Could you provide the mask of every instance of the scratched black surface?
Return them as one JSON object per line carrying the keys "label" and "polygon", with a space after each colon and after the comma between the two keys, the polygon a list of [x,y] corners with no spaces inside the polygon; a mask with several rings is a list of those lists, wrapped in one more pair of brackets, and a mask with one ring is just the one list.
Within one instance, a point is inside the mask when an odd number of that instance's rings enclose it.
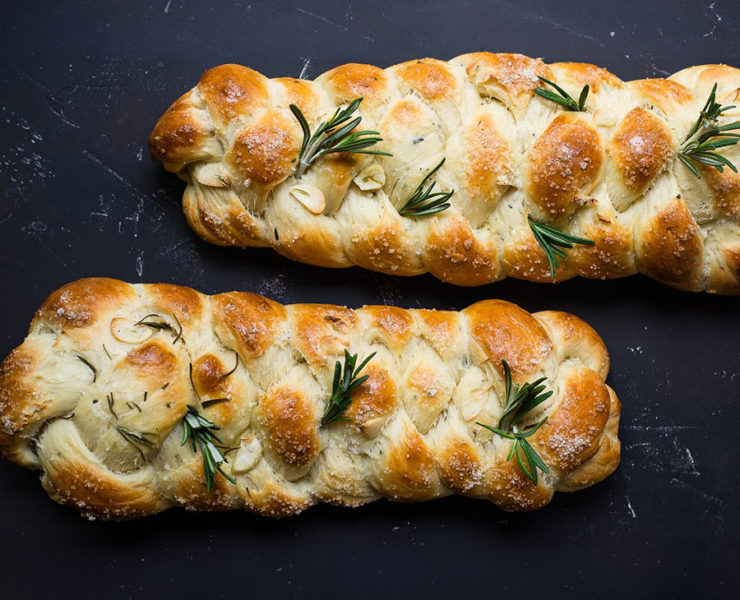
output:
{"label": "scratched black surface", "polygon": [[549,507],[535,514],[508,515],[484,503],[453,498],[417,506],[381,502],[353,511],[321,507],[279,523],[243,514],[199,515],[176,511],[126,525],[89,522],[47,500],[34,473],[0,463],[0,582],[4,597],[151,597],[177,593],[179,597],[323,597],[511,595],[612,598],[730,597],[737,593],[739,550],[737,442],[740,324],[737,299],[680,293],[642,278],[608,282],[574,281],[554,287],[509,281],[475,289],[454,289],[428,277],[396,279],[354,269],[334,272],[293,264],[269,251],[214,248],[198,240],[186,225],[179,206],[182,184],[148,159],[144,142],[157,116],[210,65],[239,61],[270,75],[314,76],[348,60],[383,65],[423,56],[446,58],[473,50],[516,51],[550,60],[588,61],[607,67],[625,79],[666,75],[692,63],[737,63],[738,4],[730,0],[597,3],[532,1],[278,2],[160,2],[5,2],[0,10],[0,281],[0,355],[21,342],[33,312],[51,290],[80,276],[107,275],[130,281],[175,282],[211,292],[248,288],[282,301],[338,301],[353,306],[382,302],[412,307],[460,308],[481,298],[503,297],[532,310],[555,308],[579,313],[603,335],[613,355],[610,382],[623,399],[623,462],[616,475],[588,491],[557,497]]}

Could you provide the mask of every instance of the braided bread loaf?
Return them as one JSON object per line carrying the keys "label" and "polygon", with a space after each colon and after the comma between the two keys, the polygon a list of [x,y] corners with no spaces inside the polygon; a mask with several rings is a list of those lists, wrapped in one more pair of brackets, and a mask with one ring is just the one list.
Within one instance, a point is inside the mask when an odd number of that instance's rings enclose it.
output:
{"label": "braided bread loaf", "polygon": [[[568,233],[593,240],[595,245],[574,247],[555,277],[617,278],[640,272],[680,289],[740,294],[740,176],[725,167],[724,173],[702,165],[699,180],[677,159],[677,150],[698,117],[715,81],[719,103],[740,103],[740,69],[710,64],[688,68],[668,78],[624,82],[602,68],[578,63],[551,64],[516,54],[472,53],[444,62],[427,58],[384,68],[351,63],[331,70],[311,82],[287,78],[270,79],[244,66],[224,65],[205,72],[197,86],[177,100],[159,120],[149,139],[150,154],[187,182],[183,205],[190,225],[203,239],[219,245],[270,246],[291,259],[327,267],[359,266],[405,276],[428,272],[445,281],[470,287],[510,276],[533,281],[551,281],[549,265],[528,224],[527,216]],[[392,157],[330,153],[314,163],[299,183],[318,187],[325,200],[305,207],[289,191],[298,181],[293,174],[303,137],[299,123],[288,108],[297,104],[314,130],[336,107],[361,96],[362,129],[377,129],[384,140],[372,148],[392,153]],[[435,176],[439,189],[454,190],[451,208],[431,217],[405,218],[398,212],[423,178],[443,157],[447,160]],[[554,81],[577,99],[584,84],[591,87],[584,112],[569,112],[533,92],[542,85],[537,75]],[[740,165],[740,145],[722,151]],[[734,120],[740,112],[736,108],[722,116]]]}
{"label": "braided bread loaf", "polygon": [[[282,305],[254,294],[235,292],[209,296],[175,285],[132,285],[113,279],[87,279],[72,283],[53,293],[38,311],[27,338],[0,366],[0,445],[7,460],[42,471],[42,483],[52,498],[94,517],[121,519],[148,515],[176,505],[196,510],[246,509],[269,516],[293,515],[319,501],[354,507],[381,497],[416,502],[456,493],[489,500],[507,510],[530,510],[547,504],[555,491],[572,491],[594,484],[609,475],[619,463],[620,445],[617,435],[620,402],[604,381],[610,360],[601,339],[589,326],[570,314],[547,311],[531,315],[509,302],[481,301],[458,313],[371,306],[355,310],[329,305]],[[532,412],[532,420],[549,419],[529,440],[550,469],[534,484],[507,455],[512,442],[475,425],[475,421],[496,424],[502,412],[502,359],[510,364],[514,381],[523,382],[545,375],[554,395]],[[223,467],[236,481],[235,485],[217,473],[214,490],[207,493],[201,453],[181,444],[183,419],[190,404],[221,428],[218,434],[225,447],[234,448]],[[355,392],[346,415],[350,421],[318,426],[331,389],[334,366],[346,347],[363,357],[377,352],[364,371],[369,377]],[[134,325],[143,318],[151,319],[149,328]]]}

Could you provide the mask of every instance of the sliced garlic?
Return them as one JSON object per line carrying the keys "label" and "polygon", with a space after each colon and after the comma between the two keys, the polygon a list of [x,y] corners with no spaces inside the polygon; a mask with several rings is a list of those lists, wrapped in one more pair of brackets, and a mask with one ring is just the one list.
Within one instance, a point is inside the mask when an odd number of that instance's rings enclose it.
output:
{"label": "sliced garlic", "polygon": [[367,420],[360,425],[360,428],[365,435],[370,438],[376,437],[380,432],[385,422],[385,418],[381,417],[376,418]]}
{"label": "sliced garlic", "polygon": [[129,344],[138,344],[143,342],[150,338],[154,332],[150,327],[142,326],[136,326],[132,324],[127,320],[123,318],[115,318],[111,320],[110,327],[111,333],[115,339],[121,342]]}
{"label": "sliced garlic", "polygon": [[196,180],[203,185],[216,188],[225,188],[231,185],[231,177],[222,164],[216,163],[210,163],[208,164],[200,164],[193,168],[192,174]]}
{"label": "sliced garlic", "polygon": [[616,125],[617,118],[614,112],[610,110],[598,109],[593,114],[594,121],[598,126],[609,127]]}
{"label": "sliced garlic", "polygon": [[241,445],[234,460],[232,468],[232,473],[245,473],[252,469],[258,462],[262,454],[262,450],[260,442],[253,435],[247,435],[241,438]]}
{"label": "sliced garlic", "polygon": [[317,215],[322,213],[326,207],[326,201],[323,192],[317,186],[309,184],[298,184],[291,187],[289,191],[290,196],[299,202],[308,210],[312,213]]}
{"label": "sliced garlic", "polygon": [[362,191],[367,191],[376,190],[382,188],[386,181],[386,178],[384,170],[380,165],[375,164],[368,167],[355,177],[353,181]]}
{"label": "sliced garlic", "polygon": [[485,404],[487,394],[477,391],[477,393],[467,396],[461,406],[461,415],[465,421],[470,421],[476,417],[482,410]]}

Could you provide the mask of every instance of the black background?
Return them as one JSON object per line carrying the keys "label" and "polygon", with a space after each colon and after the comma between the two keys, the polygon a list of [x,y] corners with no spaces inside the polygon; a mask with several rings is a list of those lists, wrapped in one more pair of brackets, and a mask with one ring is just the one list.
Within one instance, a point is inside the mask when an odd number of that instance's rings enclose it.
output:
{"label": "black background", "polygon": [[267,250],[223,249],[207,245],[188,230],[179,205],[183,184],[147,158],[146,137],[157,118],[208,66],[238,61],[271,76],[313,76],[348,61],[385,65],[423,56],[446,58],[474,50],[515,51],[546,59],[594,62],[627,79],[666,75],[691,64],[738,61],[739,2],[731,0],[585,2],[568,0],[340,2],[206,2],[162,0],[158,2],[6,2],[0,10],[0,282],[0,355],[21,342],[34,310],[57,286],[83,276],[106,275],[130,281],[176,282],[210,293],[235,289],[255,290],[282,302],[390,303],[408,307],[461,308],[481,298],[503,297],[531,310],[564,309],[582,316],[603,335],[613,358],[610,382],[623,400],[623,462],[614,476],[587,491],[557,497],[548,508],[533,514],[506,514],[485,503],[455,498],[419,505],[375,504],[353,511],[319,506],[296,518],[273,522],[244,513],[190,514],[178,510],[128,524],[89,522],[48,500],[33,473],[0,463],[0,589],[3,597],[180,597],[441,597],[510,597],[681,598],[737,596],[739,551],[737,443],[740,321],[738,299],[674,291],[641,277],[609,282],[573,281],[555,286],[508,281],[474,289],[453,288],[426,276],[403,280],[358,270],[330,271],[292,263]]}

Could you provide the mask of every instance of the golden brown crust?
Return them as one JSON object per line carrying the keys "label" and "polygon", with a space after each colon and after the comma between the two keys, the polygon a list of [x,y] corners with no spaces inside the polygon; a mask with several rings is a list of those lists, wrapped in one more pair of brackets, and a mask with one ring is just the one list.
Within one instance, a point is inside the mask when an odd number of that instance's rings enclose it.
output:
{"label": "golden brown crust", "polygon": [[130,286],[120,281],[101,278],[92,278],[79,280],[63,286],[51,294],[38,310],[37,319],[41,319],[62,327],[79,328],[88,326],[98,319],[98,314],[126,301],[134,298]]}
{"label": "golden brown crust", "polygon": [[287,178],[297,157],[300,146],[299,140],[292,130],[296,127],[295,123],[290,121],[279,111],[265,111],[261,116],[253,121],[247,128],[243,129],[224,159],[242,179],[261,186],[268,190]]}
{"label": "golden brown crust", "polygon": [[538,59],[534,59],[519,54],[478,52],[460,56],[450,61],[452,64],[459,63],[465,70],[466,75],[474,84],[481,95],[495,98],[512,107],[517,115],[521,113],[526,105],[534,96],[534,90],[542,85],[537,76],[542,76],[549,79],[553,76],[550,68]]}
{"label": "golden brown crust", "polygon": [[264,297],[246,292],[230,292],[214,296],[214,319],[216,323],[228,329],[236,341],[240,355],[251,358],[262,354],[271,343],[277,328],[285,317],[285,311],[284,307]]}
{"label": "golden brown crust", "polygon": [[542,212],[548,215],[550,219],[558,219],[564,216],[570,216],[578,206],[577,198],[582,195],[588,195],[595,185],[604,159],[601,143],[598,132],[575,113],[566,113],[555,118],[546,130],[537,140],[529,152],[528,179],[527,191],[529,196]]}
{"label": "golden brown crust", "polygon": [[610,86],[615,88],[619,88],[623,86],[622,81],[617,77],[605,69],[586,63],[574,63],[554,63],[550,66],[560,74],[564,75],[570,80],[580,86],[588,85],[591,92],[598,94],[602,85]]}
{"label": "golden brown crust", "polygon": [[606,386],[597,373],[589,368],[576,369],[561,383],[563,391],[561,401],[551,414],[543,427],[537,432],[536,445],[547,458],[548,464],[567,472],[573,471],[596,453],[599,447],[598,440],[603,434],[610,408],[610,399]]}
{"label": "golden brown crust", "polygon": [[504,359],[510,365],[513,379],[521,381],[537,370],[541,362],[552,351],[552,342],[544,329],[533,316],[512,303],[493,300],[479,302],[467,308],[463,312],[469,321],[471,336],[481,346],[484,358],[490,361],[499,372],[503,373],[501,363]]}
{"label": "golden brown crust", "polygon": [[699,259],[703,246],[699,229],[681,198],[677,197],[672,199],[654,216],[647,221],[637,248],[637,255],[645,272],[652,277],[675,286],[684,286],[688,289],[700,289],[702,263]]}
{"label": "golden brown crust", "polygon": [[0,421],[0,444],[6,452],[14,437],[36,419],[36,415],[44,408],[45,403],[34,402],[33,388],[27,383],[30,373],[36,368],[35,359],[39,354],[33,351],[29,344],[14,349],[4,360],[0,366],[0,413],[2,417]]}
{"label": "golden brown crust", "polygon": [[436,477],[434,454],[419,434],[414,426],[403,426],[398,443],[394,444],[388,456],[383,460],[378,462],[375,468],[379,491],[390,498],[398,500],[406,500],[410,498],[421,501],[434,498],[437,494],[435,483]]}
{"label": "golden brown crust", "polygon": [[395,74],[402,80],[403,86],[418,93],[428,101],[433,102],[449,95],[457,85],[455,78],[449,71],[445,62],[429,59],[422,59],[399,64],[394,67]]}
{"label": "golden brown crust", "polygon": [[509,166],[511,162],[511,149],[501,132],[494,116],[489,113],[483,113],[463,131],[465,152],[461,160],[461,166],[462,176],[461,183],[470,202],[486,204],[497,202],[506,189],[512,177],[512,172]]}
{"label": "golden brown crust", "polygon": [[625,117],[617,128],[611,144],[610,151],[615,161],[615,165],[627,190],[635,195],[642,194],[660,171],[666,166],[674,151],[672,135],[663,121],[656,116],[641,108],[634,108]]}
{"label": "golden brown crust", "polygon": [[395,410],[398,400],[396,386],[387,371],[373,364],[367,366],[363,373],[369,377],[357,390],[353,397],[353,402],[345,412],[345,416],[358,426],[361,430],[376,425],[379,418],[382,422]]}
{"label": "golden brown crust", "polygon": [[[327,267],[360,266],[385,273],[408,276],[428,272],[445,281],[462,286],[482,285],[508,276],[538,282],[553,282],[545,255],[532,234],[527,216],[597,243],[594,247],[576,246],[561,263],[554,281],[580,276],[600,279],[622,277],[642,272],[678,288],[740,295],[740,284],[730,264],[735,236],[726,234],[740,227],[740,175],[703,167],[700,182],[678,158],[678,151],[715,82],[722,104],[738,104],[740,70],[724,65],[693,66],[665,79],[645,79],[625,83],[605,69],[585,63],[546,63],[518,54],[476,52],[445,61],[426,58],[384,68],[354,63],[337,67],[310,81],[281,78],[270,80],[246,67],[227,65],[206,71],[198,85],[176,102],[157,123],[149,140],[151,155],[188,182],[182,205],[192,228],[205,239],[219,245],[269,246],[290,259]],[[300,179],[294,175],[303,132],[288,105],[299,105],[312,130],[337,109],[360,97],[361,128],[377,130],[383,140],[374,148],[393,155],[330,154],[317,160]],[[646,236],[662,207],[665,194],[681,194],[703,244],[689,244],[683,254],[693,267],[665,274],[654,265],[665,260],[640,253],[660,246]],[[450,208],[437,215],[418,218],[402,217],[399,212],[423,177],[444,158],[446,163],[435,174],[436,190],[453,191]],[[537,77],[553,80],[576,99],[586,84],[590,90],[583,112],[569,112],[534,92],[548,85]],[[315,185],[325,197],[325,208],[317,215],[308,210],[289,192],[295,184]],[[371,166],[379,178],[370,189],[360,188],[361,174]],[[735,162],[740,159],[732,148],[721,151]],[[726,113],[722,119],[735,120],[736,113]]]}
{"label": "golden brown crust", "polygon": [[466,437],[449,438],[440,450],[438,459],[443,483],[459,494],[466,494],[482,483],[484,468],[481,462],[480,452]]}
{"label": "golden brown crust", "polygon": [[258,109],[269,104],[269,94],[267,88],[267,78],[253,70],[243,66],[234,64],[228,64],[212,68],[205,72],[200,79],[198,89],[216,120],[222,123],[243,115],[250,116]]}
{"label": "golden brown crust", "polygon": [[594,279],[603,279],[624,277],[634,272],[635,268],[635,261],[633,249],[633,241],[631,232],[609,217],[601,216],[596,223],[586,225],[584,233],[585,237],[593,241],[595,245],[576,245],[569,253],[568,259],[574,271],[581,276]]}
{"label": "golden brown crust", "polygon": [[298,391],[282,386],[264,398],[259,405],[257,418],[260,425],[265,428],[269,445],[278,457],[291,467],[304,468],[310,465],[315,459],[319,452],[318,429],[318,420],[314,414],[313,402]]}
{"label": "golden brown crust", "polygon": [[350,63],[335,68],[321,76],[327,85],[332,91],[338,104],[359,97],[366,98],[371,102],[377,98],[381,97],[389,87],[388,78],[384,70],[374,66],[363,64]]}
{"label": "golden brown crust", "polygon": [[202,124],[198,122],[190,110],[193,92],[191,91],[184,95],[174,103],[160,119],[157,123],[149,138],[149,149],[151,158],[163,162],[168,170],[176,172],[195,157],[203,159],[209,158],[208,153],[202,153],[208,132]]}
{"label": "golden brown crust", "polygon": [[740,175],[729,169],[720,172],[713,168],[707,168],[702,165],[702,178],[706,179],[714,198],[714,202],[717,209],[723,216],[740,221]]}
{"label": "golden brown crust", "polygon": [[465,286],[480,285],[497,278],[500,267],[497,258],[497,251],[494,243],[481,241],[475,235],[464,218],[459,215],[452,219],[438,221],[431,226],[427,239],[426,254],[429,258],[431,267],[430,272],[441,280]]}
{"label": "golden brown crust", "polygon": [[[382,496],[404,501],[420,501],[457,493],[492,501],[506,510],[530,510],[546,505],[556,489],[578,489],[607,477],[619,461],[618,400],[605,384],[609,357],[599,336],[575,316],[550,310],[533,315],[506,301],[482,301],[458,313],[371,305],[358,310],[329,305],[282,305],[254,294],[235,292],[210,296],[172,285],[132,285],[104,278],[74,282],[53,293],[43,305],[26,340],[0,365],[0,446],[5,459],[41,471],[43,485],[52,498],[96,518],[125,519],[148,515],[176,505],[192,510],[246,509],[268,516],[293,515],[318,502],[354,507]],[[503,409],[502,359],[507,359],[518,382],[544,375],[555,394],[536,417],[550,420],[530,438],[550,468],[536,486],[524,476],[515,461],[506,461],[511,442],[477,426],[475,420],[494,423]],[[222,466],[237,484],[216,473],[213,490],[208,493],[201,450],[181,443],[188,405],[213,422],[229,461]],[[361,374],[369,377],[355,390],[343,421],[320,427],[332,385],[335,365],[346,351],[363,358],[376,353]],[[472,411],[468,401],[483,392],[481,403]],[[156,327],[137,324],[146,316]]]}
{"label": "golden brown crust", "polygon": [[[369,316],[371,321],[371,326],[377,329],[383,342],[395,351],[400,350],[408,341],[412,334],[412,328],[414,321],[408,311],[392,306],[379,305],[381,306],[366,306],[358,311],[360,314]],[[347,311],[351,313],[354,311]]]}
{"label": "golden brown crust", "polygon": [[332,305],[307,304],[292,305],[293,321],[295,325],[295,345],[310,365],[324,365],[327,357],[341,354],[343,349],[348,343],[346,335],[349,330],[354,327],[356,319],[355,313],[345,308]]}

